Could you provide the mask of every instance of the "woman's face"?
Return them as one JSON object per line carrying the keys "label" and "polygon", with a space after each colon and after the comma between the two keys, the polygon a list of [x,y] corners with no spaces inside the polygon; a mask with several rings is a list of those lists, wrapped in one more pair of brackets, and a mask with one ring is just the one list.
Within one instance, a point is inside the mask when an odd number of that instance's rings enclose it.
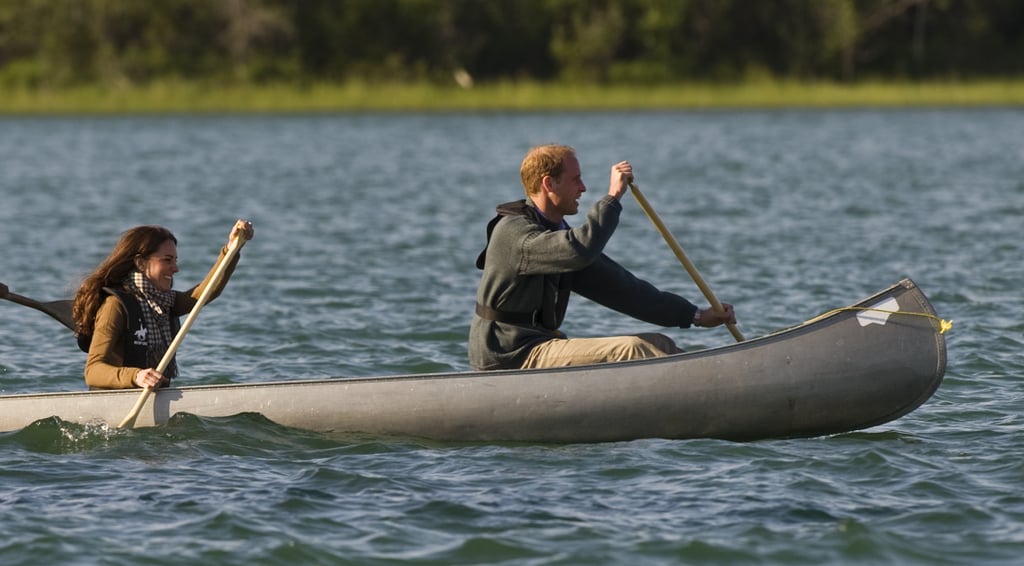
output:
{"label": "woman's face", "polygon": [[160,290],[168,291],[172,289],[173,285],[173,275],[178,272],[176,243],[172,240],[166,240],[157,250],[157,251],[145,259],[145,267],[143,274]]}

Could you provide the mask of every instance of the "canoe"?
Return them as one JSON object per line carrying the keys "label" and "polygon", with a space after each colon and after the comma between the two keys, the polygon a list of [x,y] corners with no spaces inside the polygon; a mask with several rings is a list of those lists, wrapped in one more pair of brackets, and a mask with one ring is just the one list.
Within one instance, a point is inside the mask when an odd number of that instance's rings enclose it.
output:
{"label": "canoe", "polygon": [[[138,427],[162,425],[179,412],[214,418],[255,412],[280,425],[330,433],[412,437],[451,441],[571,443],[622,441],[645,438],[747,440],[820,436],[869,428],[897,419],[922,405],[939,387],[946,367],[945,328],[922,291],[907,278],[855,304],[825,314],[798,325],[739,343],[655,359],[538,370],[478,371],[180,387],[159,390],[150,396],[134,424]],[[4,395],[0,397],[0,431],[19,430],[39,420],[55,417],[71,423],[116,427],[139,398],[139,390]]]}

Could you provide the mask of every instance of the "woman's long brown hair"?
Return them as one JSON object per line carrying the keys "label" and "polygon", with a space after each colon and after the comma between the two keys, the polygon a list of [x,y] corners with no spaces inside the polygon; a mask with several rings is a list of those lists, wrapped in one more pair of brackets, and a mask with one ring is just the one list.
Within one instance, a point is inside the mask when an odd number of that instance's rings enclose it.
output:
{"label": "woman's long brown hair", "polygon": [[76,325],[76,334],[89,336],[93,333],[95,317],[104,299],[103,287],[116,287],[139,265],[138,261],[146,258],[156,252],[163,243],[171,239],[177,246],[177,239],[169,230],[161,226],[147,225],[132,228],[124,232],[112,252],[83,282],[76,293],[73,305],[72,316]]}

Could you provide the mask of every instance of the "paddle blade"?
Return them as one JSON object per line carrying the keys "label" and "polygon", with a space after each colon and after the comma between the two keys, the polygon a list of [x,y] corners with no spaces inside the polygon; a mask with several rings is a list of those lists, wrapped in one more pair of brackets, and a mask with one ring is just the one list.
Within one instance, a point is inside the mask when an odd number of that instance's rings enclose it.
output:
{"label": "paddle blade", "polygon": [[7,286],[0,283],[0,297],[15,303],[35,309],[46,314],[61,323],[66,327],[73,332],[75,329],[75,324],[72,317],[72,309],[73,301],[69,300],[62,300],[47,302],[40,302],[35,300],[9,291]]}

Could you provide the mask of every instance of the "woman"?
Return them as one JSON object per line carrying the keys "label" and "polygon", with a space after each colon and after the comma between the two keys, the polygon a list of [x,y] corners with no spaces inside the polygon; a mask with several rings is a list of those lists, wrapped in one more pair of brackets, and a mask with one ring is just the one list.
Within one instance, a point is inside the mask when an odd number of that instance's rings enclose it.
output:
{"label": "woman", "polygon": [[[179,316],[189,313],[199,299],[214,273],[213,268],[202,283],[185,292],[172,291],[173,275],[178,272],[176,238],[169,230],[160,226],[139,226],[125,231],[111,254],[84,280],[74,298],[73,315],[80,347],[88,353],[85,371],[85,380],[90,389],[120,389],[136,387],[166,387],[177,374],[177,367],[173,358],[162,373],[155,370],[180,327]],[[229,243],[237,236],[251,240],[254,232],[251,222],[239,220],[230,232]],[[211,300],[219,295],[238,262],[237,254],[226,270],[220,284],[211,295]],[[228,250],[227,245],[221,250],[220,258],[224,257]]]}

